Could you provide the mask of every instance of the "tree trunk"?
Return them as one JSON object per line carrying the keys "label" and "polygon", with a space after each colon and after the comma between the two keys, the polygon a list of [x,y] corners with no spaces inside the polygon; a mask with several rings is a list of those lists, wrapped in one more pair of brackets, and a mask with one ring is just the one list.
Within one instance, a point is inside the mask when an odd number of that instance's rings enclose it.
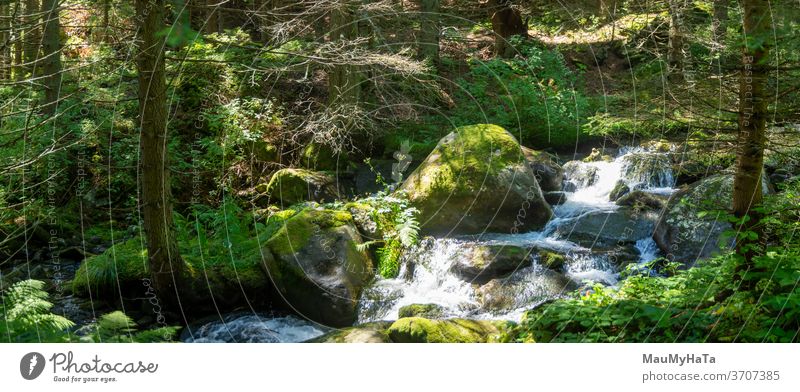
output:
{"label": "tree trunk", "polygon": [[[329,104],[356,104],[360,100],[361,88],[361,76],[356,66],[346,65],[335,65],[329,75]],[[332,10],[330,18],[331,27],[330,40],[333,41],[343,39],[351,40],[357,38],[359,34],[358,24],[353,11],[349,9],[347,4],[343,4],[338,8]]]}
{"label": "tree trunk", "polygon": [[494,12],[491,17],[492,28],[495,35],[495,55],[503,57],[512,57],[514,53],[513,48],[508,41],[509,38],[516,35],[527,37],[528,33],[526,25],[522,19],[519,11],[511,7],[510,0],[495,0]]}
{"label": "tree trunk", "polygon": [[[768,65],[772,27],[770,10],[766,0],[742,0],[743,12],[745,45],[743,49],[742,68],[740,72],[738,153],[733,192],[733,212],[735,216],[742,218],[746,216],[750,219],[742,225],[741,231],[756,230],[754,226],[758,221],[759,215],[751,209],[762,202],[762,185],[763,155],[766,139],[765,133],[768,105],[766,88],[768,80]],[[754,241],[739,239],[737,243],[737,252],[745,257],[745,265],[750,268],[755,251]]]}
{"label": "tree trunk", "polygon": [[174,232],[168,154],[166,87],[164,57],[164,37],[156,37],[164,27],[164,0],[135,0],[137,18],[139,25],[137,62],[138,80],[138,93],[141,134],[140,138],[141,158],[141,195],[144,229],[146,236],[150,272],[156,292],[163,306],[175,311],[180,310],[180,289],[183,285],[185,266],[179,253]]}
{"label": "tree trunk", "polygon": [[715,50],[721,51],[722,48],[727,37],[728,13],[729,9],[729,0],[714,0],[713,5],[712,37],[716,46]]}
{"label": "tree trunk", "polygon": [[40,9],[38,0],[26,0],[25,7],[25,13],[24,58],[25,66],[27,71],[32,75],[36,72],[36,63],[39,57],[39,51],[41,47],[40,20],[39,15]]}
{"label": "tree trunk", "polygon": [[44,55],[43,59],[42,74],[44,75],[45,97],[44,103],[42,109],[43,113],[51,115],[55,113],[60,93],[62,77],[61,48],[60,36],[59,5],[59,0],[43,0],[44,21],[43,44]]}
{"label": "tree trunk", "polygon": [[422,59],[430,59],[434,64],[438,64],[439,60],[440,27],[439,22],[439,17],[440,0],[420,0],[420,29],[418,47],[418,56]]}
{"label": "tree trunk", "polygon": [[668,72],[669,80],[674,83],[682,83],[684,80],[684,57],[683,50],[684,40],[683,17],[684,19],[683,11],[685,7],[685,0],[668,0],[670,21],[669,26],[668,61]]}
{"label": "tree trunk", "polygon": [[20,15],[22,11],[20,4],[20,2],[15,2],[14,8],[12,12],[12,21],[11,19],[12,27],[13,49],[14,58],[13,59],[13,66],[14,80],[18,81],[24,79],[23,54],[23,47],[22,30],[20,26]]}
{"label": "tree trunk", "polygon": [[217,9],[218,8],[213,5],[218,2],[215,0],[205,0],[204,3],[205,12],[207,16],[205,22],[203,31],[208,34],[221,32],[220,28],[219,13]]}
{"label": "tree trunk", "polygon": [[9,79],[11,74],[11,54],[10,45],[11,45],[9,32],[11,24],[10,25],[9,3],[5,1],[0,3],[0,46],[2,46],[0,53],[0,79],[5,80]]}

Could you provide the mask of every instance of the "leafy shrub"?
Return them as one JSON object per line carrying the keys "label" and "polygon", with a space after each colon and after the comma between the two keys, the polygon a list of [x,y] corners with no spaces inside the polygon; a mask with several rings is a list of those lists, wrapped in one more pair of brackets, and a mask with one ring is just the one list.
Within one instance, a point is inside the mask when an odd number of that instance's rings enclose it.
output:
{"label": "leafy shrub", "polygon": [[581,125],[589,113],[589,102],[579,91],[580,78],[567,67],[565,60],[559,52],[514,39],[514,43],[521,54],[512,59],[494,59],[484,62],[471,60],[469,73],[457,82],[456,101],[460,103],[453,111],[452,121],[459,125],[490,123],[501,125],[520,138],[520,142],[537,148],[552,147],[556,148],[573,146],[576,140],[583,136]]}

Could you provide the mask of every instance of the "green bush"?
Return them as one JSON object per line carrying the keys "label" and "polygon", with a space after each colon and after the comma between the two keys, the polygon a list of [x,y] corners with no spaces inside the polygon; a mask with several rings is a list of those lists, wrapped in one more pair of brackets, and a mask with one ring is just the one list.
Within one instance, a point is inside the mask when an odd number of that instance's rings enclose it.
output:
{"label": "green bush", "polygon": [[452,112],[451,120],[458,126],[479,123],[491,123],[501,125],[520,139],[521,143],[539,149],[549,147],[558,148],[571,147],[585,136],[581,127],[590,111],[589,102],[581,92],[580,78],[568,68],[562,55],[557,51],[544,48],[531,43],[513,40],[521,54],[512,59],[494,59],[484,62],[471,60],[469,73],[457,82],[459,88],[455,94],[458,105]]}

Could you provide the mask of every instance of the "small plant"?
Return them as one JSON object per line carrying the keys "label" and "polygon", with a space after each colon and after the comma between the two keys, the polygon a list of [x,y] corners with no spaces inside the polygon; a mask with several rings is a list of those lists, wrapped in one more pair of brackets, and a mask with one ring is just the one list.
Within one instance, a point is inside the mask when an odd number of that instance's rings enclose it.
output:
{"label": "small plant", "polygon": [[53,305],[48,299],[48,294],[44,289],[44,282],[36,280],[26,280],[15,283],[2,296],[0,308],[0,339],[10,342],[64,342],[69,340],[68,329],[74,326],[73,322],[63,317],[50,312]]}

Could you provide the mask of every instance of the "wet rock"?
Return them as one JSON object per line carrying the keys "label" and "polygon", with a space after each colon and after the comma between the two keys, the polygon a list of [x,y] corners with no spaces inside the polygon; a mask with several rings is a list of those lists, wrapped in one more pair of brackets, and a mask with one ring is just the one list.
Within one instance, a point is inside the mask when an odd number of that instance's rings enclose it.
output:
{"label": "wet rock", "polygon": [[637,190],[623,196],[619,198],[616,202],[617,205],[630,207],[635,210],[649,209],[652,210],[661,210],[664,206],[665,202],[663,198],[653,194]]}
{"label": "wet rock", "polygon": [[274,257],[265,261],[266,271],[287,304],[305,318],[333,327],[351,326],[356,320],[357,304],[361,291],[370,281],[373,276],[373,263],[368,253],[358,250],[357,246],[362,240],[349,213],[340,211],[310,209],[309,208],[286,220],[283,226],[265,244]]}
{"label": "wet rock", "polygon": [[521,232],[539,229],[551,218],[552,211],[544,199],[535,175],[526,160],[516,139],[503,128],[495,125],[480,124],[462,127],[444,137],[421,165],[408,177],[399,190],[405,193],[412,205],[420,210],[420,216],[424,217],[421,223],[422,233],[443,235],[462,234],[476,234],[484,232]]}
{"label": "wet rock", "polygon": [[540,187],[543,192],[554,192],[561,191],[564,178],[564,170],[559,163],[559,160],[557,156],[545,152],[533,150],[526,147],[522,147],[522,151],[539,184]]}
{"label": "wet rock", "polygon": [[494,279],[479,287],[476,291],[482,309],[496,315],[504,315],[517,309],[530,308],[550,299],[566,295],[579,288],[576,283],[561,273],[545,268],[533,266],[516,272],[508,278],[502,278]]}
{"label": "wet rock", "polygon": [[565,203],[567,199],[566,192],[562,191],[558,191],[554,192],[545,192],[544,195],[545,200],[552,206],[559,205]]}
{"label": "wet rock", "polygon": [[555,270],[559,270],[563,268],[566,258],[561,254],[544,250],[540,250],[538,254],[540,264],[550,269]]}
{"label": "wet rock", "polygon": [[594,185],[599,178],[597,166],[587,165],[580,161],[569,161],[564,166],[565,178],[564,191],[573,192],[579,188],[585,188]]}
{"label": "wet rock", "polygon": [[491,279],[502,276],[529,265],[531,261],[530,256],[533,249],[508,245],[463,244],[455,258],[451,270],[465,280],[484,283]]}
{"label": "wet rock", "polygon": [[590,248],[605,248],[617,244],[632,243],[640,239],[652,235],[658,215],[647,211],[638,211],[625,207],[612,211],[595,211],[587,213],[573,220],[565,222],[557,227],[556,231],[560,237],[577,243],[582,246]]}
{"label": "wet rock", "polygon": [[626,195],[631,191],[627,184],[623,180],[618,180],[611,192],[609,194],[609,201],[615,201],[622,197]]}

